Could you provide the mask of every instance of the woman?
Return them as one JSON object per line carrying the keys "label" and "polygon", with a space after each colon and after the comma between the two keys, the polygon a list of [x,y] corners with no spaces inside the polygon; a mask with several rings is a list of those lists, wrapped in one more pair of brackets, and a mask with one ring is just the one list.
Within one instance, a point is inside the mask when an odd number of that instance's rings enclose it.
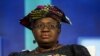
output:
{"label": "woman", "polygon": [[33,36],[34,34],[35,39],[38,44],[38,46],[35,50],[31,51],[26,51],[17,53],[13,53],[8,56],[90,56],[90,55],[87,49],[83,46],[79,45],[74,45],[76,44],[72,45],[66,45],[64,46],[60,44],[59,45],[58,38],[61,31],[61,22],[68,23],[66,24],[71,24],[71,22],[67,19],[69,18],[66,18],[63,12],[55,6],[50,5],[46,5],[42,6],[43,5],[39,6],[34,10],[22,19],[21,18],[20,23],[29,29],[32,30]]}

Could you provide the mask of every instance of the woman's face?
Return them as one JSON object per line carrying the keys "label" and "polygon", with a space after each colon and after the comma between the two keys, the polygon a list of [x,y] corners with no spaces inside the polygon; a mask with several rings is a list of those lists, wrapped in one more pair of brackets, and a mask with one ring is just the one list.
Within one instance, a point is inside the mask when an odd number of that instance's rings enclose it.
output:
{"label": "woman's face", "polygon": [[59,25],[56,20],[53,19],[49,17],[44,18],[40,19],[35,22],[35,26],[34,24],[33,27],[32,31],[35,38],[38,43],[53,43],[57,42],[60,31],[59,27],[57,26]]}

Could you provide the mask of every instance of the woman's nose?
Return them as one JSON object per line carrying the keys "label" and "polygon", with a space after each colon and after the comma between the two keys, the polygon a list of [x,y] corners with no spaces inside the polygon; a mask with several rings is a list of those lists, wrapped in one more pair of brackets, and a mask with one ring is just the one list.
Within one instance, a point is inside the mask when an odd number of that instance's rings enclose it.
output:
{"label": "woman's nose", "polygon": [[49,32],[51,30],[46,26],[41,30],[44,32]]}

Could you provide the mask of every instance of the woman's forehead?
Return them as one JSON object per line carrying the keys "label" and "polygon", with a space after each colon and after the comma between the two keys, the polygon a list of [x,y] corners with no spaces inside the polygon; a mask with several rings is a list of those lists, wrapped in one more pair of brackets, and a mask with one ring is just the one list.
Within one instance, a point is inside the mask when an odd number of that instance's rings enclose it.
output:
{"label": "woman's forehead", "polygon": [[44,17],[46,18],[42,18],[36,21],[36,23],[57,23],[57,20],[54,19],[50,17]]}

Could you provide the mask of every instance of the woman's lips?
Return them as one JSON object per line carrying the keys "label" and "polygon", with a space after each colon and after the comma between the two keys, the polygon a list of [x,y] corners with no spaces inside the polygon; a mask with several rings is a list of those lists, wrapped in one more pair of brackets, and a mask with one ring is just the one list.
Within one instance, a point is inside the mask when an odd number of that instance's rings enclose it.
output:
{"label": "woman's lips", "polygon": [[48,36],[42,36],[42,39],[48,39],[50,37]]}
{"label": "woman's lips", "polygon": [[48,39],[50,36],[47,34],[43,34],[41,35],[42,39]]}

